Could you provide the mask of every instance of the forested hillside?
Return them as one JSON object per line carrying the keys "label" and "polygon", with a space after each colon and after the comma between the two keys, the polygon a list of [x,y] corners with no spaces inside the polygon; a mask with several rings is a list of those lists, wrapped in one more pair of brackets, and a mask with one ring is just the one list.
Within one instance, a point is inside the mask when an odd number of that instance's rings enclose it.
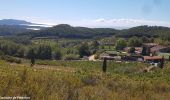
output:
{"label": "forested hillside", "polygon": [[19,26],[15,25],[0,25],[0,34],[1,36],[12,35],[25,32],[30,31],[24,27]]}
{"label": "forested hillside", "polygon": [[158,26],[137,26],[139,27],[135,27],[128,29],[121,30],[120,34],[118,36],[127,38],[130,37],[135,36],[139,37],[143,36],[150,37],[156,37],[160,35],[162,33],[170,33],[170,28],[166,27]]}
{"label": "forested hillside", "polygon": [[161,33],[166,34],[170,33],[170,28],[166,27],[156,26],[141,26],[135,27],[128,29],[118,30],[110,28],[93,28],[77,27],[73,27],[69,25],[63,24],[59,25],[58,25],[51,28],[44,29],[39,31],[27,32],[18,35],[20,35],[31,36],[32,38],[39,37],[46,37],[55,36],[61,38],[86,38],[103,37],[112,36],[114,35],[120,37],[127,38],[135,36],[139,37],[143,36],[150,37],[158,37]]}
{"label": "forested hillside", "polygon": [[29,22],[22,20],[8,19],[4,19],[0,20],[0,36],[3,36],[14,35],[27,32],[32,30],[36,30],[45,28],[42,24],[38,24]]}
{"label": "forested hillside", "polygon": [[63,38],[90,38],[98,36],[105,36],[116,35],[114,34],[118,33],[118,31],[114,29],[106,28],[93,28],[77,27],[73,27],[69,25],[63,24],[55,26],[54,27],[38,31],[23,33],[25,34],[19,34],[22,35],[27,35],[33,37],[31,38],[38,37],[42,37],[55,36]]}

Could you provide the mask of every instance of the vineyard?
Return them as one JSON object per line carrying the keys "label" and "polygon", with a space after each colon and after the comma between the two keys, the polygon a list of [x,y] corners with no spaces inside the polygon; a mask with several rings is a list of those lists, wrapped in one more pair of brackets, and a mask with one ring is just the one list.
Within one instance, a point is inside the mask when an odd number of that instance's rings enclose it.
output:
{"label": "vineyard", "polygon": [[101,68],[102,62],[73,61],[68,62],[64,61],[41,61],[40,59],[34,67],[31,67],[27,64],[21,63],[23,64],[8,63],[4,61],[0,61],[0,96],[27,96],[34,100],[68,100],[66,99],[73,100],[116,100],[114,99],[123,100],[166,100],[170,98],[170,80],[169,76],[170,70],[170,65],[168,62],[166,65],[167,67],[163,69],[157,69],[151,72],[147,73],[143,73],[141,70],[148,65],[145,64],[132,62],[130,63],[117,63],[112,61],[108,62],[108,68],[107,73],[102,73]]}

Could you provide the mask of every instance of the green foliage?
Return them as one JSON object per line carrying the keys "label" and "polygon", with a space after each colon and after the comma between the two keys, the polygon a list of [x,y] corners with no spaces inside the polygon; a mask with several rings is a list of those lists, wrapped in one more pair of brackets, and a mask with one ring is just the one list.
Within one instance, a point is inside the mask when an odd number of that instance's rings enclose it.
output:
{"label": "green foliage", "polygon": [[160,38],[164,41],[168,40],[169,42],[170,40],[170,32],[166,32],[168,33],[160,33]]}
{"label": "green foliage", "polygon": [[107,61],[108,60],[104,59],[102,68],[103,72],[106,72],[107,68]]}
{"label": "green foliage", "polygon": [[141,39],[142,43],[147,43],[151,42],[152,44],[153,40],[152,42],[148,37],[144,36],[142,36]]}
{"label": "green foliage", "polygon": [[79,54],[81,58],[84,56],[89,56],[90,54],[89,47],[87,43],[82,44],[79,48]]}
{"label": "green foliage", "polygon": [[121,30],[119,34],[117,34],[118,37],[127,38],[134,37],[135,36],[140,37],[145,36],[150,38],[151,37],[158,37],[160,33],[162,33],[167,32],[165,33],[170,32],[170,28],[166,27],[154,26],[136,26],[138,27],[134,27],[129,29]]}
{"label": "green foliage", "polygon": [[61,24],[56,26],[55,26],[51,28],[48,28],[43,30],[31,32],[27,32],[24,34],[20,34],[21,36],[23,35],[27,36],[31,36],[32,38],[39,37],[50,37],[48,38],[52,37],[69,38],[91,38],[101,36],[99,37],[104,36],[108,36],[113,35],[118,31],[114,29],[104,28],[93,28],[77,27],[73,27],[69,25],[65,24]]}
{"label": "green foliage", "polygon": [[[96,67],[96,62],[86,62],[85,66],[76,64],[80,62],[74,62],[74,67],[79,69],[75,72],[65,72],[61,70],[44,69],[38,70],[40,69],[34,68],[25,67],[18,65],[13,65],[13,67],[9,64],[0,60],[0,74],[1,72],[0,81],[0,94],[3,96],[17,96],[15,95],[23,96],[27,96],[35,100],[57,100],[70,99],[74,100],[85,99],[107,100],[110,99],[115,100],[113,99],[140,100],[147,100],[145,99],[154,100],[158,100],[162,99],[166,100],[169,99],[170,87],[169,72],[170,74],[169,68],[169,64],[165,69],[159,70],[155,72],[149,73],[137,73],[136,71],[140,69],[143,65],[135,63],[126,64],[124,63],[113,63],[111,68],[118,70],[127,69],[128,67],[129,73],[123,74],[113,72],[113,70],[104,74],[100,71],[96,70],[88,69],[95,65]],[[69,67],[62,67],[66,69]],[[69,64],[66,66],[70,66],[70,61]],[[62,64],[67,63],[66,61]],[[85,68],[89,65],[90,67]]]}
{"label": "green foliage", "polygon": [[15,43],[5,40],[0,40],[0,51],[2,52],[6,55],[14,56],[19,57],[24,57],[24,47]]}
{"label": "green foliage", "polygon": [[37,47],[37,51],[36,58],[41,59],[51,59],[52,57],[52,51],[51,46],[47,45],[40,45]]}
{"label": "green foliage", "polygon": [[60,50],[56,50],[54,54],[54,58],[57,60],[61,60],[62,58],[62,52]]}
{"label": "green foliage", "polygon": [[80,60],[79,56],[77,55],[71,54],[66,55],[64,56],[64,60]]}
{"label": "green foliage", "polygon": [[0,59],[3,60],[4,60],[11,63],[16,63],[20,64],[21,63],[21,59],[9,56],[5,55],[7,56],[3,55],[1,57],[0,55]]}
{"label": "green foliage", "polygon": [[150,55],[150,51],[151,53],[150,48],[144,46],[142,50],[142,55],[147,56],[145,55]]}
{"label": "green foliage", "polygon": [[31,44],[31,41],[29,37],[21,36],[6,36],[8,37],[4,37],[4,39],[18,44],[28,45]]}
{"label": "green foliage", "polygon": [[118,39],[120,40],[117,40],[115,48],[117,49],[115,50],[123,50],[127,45],[126,40],[122,38]]}
{"label": "green foliage", "polygon": [[34,48],[30,48],[27,54],[27,58],[31,59],[31,65],[34,65],[35,64],[35,60],[36,56]]}
{"label": "green foliage", "polygon": [[129,53],[135,53],[135,47],[131,47]]}
{"label": "green foliage", "polygon": [[0,34],[1,36],[12,35],[17,35],[15,34],[26,32],[30,30],[28,30],[24,27],[15,25],[0,25]]}
{"label": "green foliage", "polygon": [[128,46],[133,47],[138,47],[142,45],[142,41],[138,38],[137,37],[133,37],[129,39],[128,42]]}

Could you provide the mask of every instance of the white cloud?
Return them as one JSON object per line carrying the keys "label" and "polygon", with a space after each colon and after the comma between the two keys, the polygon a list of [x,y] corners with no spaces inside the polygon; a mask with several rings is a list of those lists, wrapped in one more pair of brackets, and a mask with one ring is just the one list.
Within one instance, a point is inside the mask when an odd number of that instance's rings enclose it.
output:
{"label": "white cloud", "polygon": [[41,18],[33,17],[24,17],[26,18],[21,18],[27,21],[32,21],[30,22],[37,23],[50,25],[54,26],[52,25],[63,24],[69,24],[73,26],[79,26],[86,27],[97,28],[95,27],[99,28],[103,27],[104,28],[127,28],[137,26],[143,25],[156,26],[163,26],[170,27],[170,22],[160,21],[151,20],[139,19],[122,19],[124,18],[120,19],[106,19],[102,18],[96,19],[91,19],[75,20],[57,20]]}
{"label": "white cloud", "polygon": [[99,19],[94,20],[97,22],[105,22],[105,19],[103,18]]}
{"label": "white cloud", "polygon": [[122,28],[120,27],[125,28],[137,26],[143,25],[156,26],[163,26],[170,27],[170,22],[160,21],[145,20],[143,19],[96,19],[92,20],[83,20],[76,23],[74,22],[69,24],[81,26],[92,27],[102,27],[115,28],[119,28],[117,27]]}
{"label": "white cloud", "polygon": [[163,26],[170,27],[170,23],[169,22],[161,21],[144,20],[142,19],[107,19],[109,20],[105,19],[95,19],[93,20],[89,20],[73,21],[60,21],[63,23],[70,24],[74,26],[78,26],[93,27],[101,27],[116,28],[127,28],[137,26],[143,25],[156,26]]}

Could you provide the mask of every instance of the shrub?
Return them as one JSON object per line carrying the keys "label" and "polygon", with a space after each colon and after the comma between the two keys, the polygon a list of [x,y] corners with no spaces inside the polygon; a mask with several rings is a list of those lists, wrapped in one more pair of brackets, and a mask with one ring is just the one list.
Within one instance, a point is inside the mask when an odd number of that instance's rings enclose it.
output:
{"label": "shrub", "polygon": [[11,63],[16,63],[20,64],[21,63],[21,59],[9,56],[5,55],[7,56],[3,55],[5,56],[1,56],[1,59]]}
{"label": "shrub", "polygon": [[56,60],[61,60],[62,59],[62,55],[61,51],[57,50],[56,52],[55,50],[54,57]]}
{"label": "shrub", "polygon": [[64,55],[64,60],[80,60],[80,59],[78,55],[70,54],[65,56]]}

